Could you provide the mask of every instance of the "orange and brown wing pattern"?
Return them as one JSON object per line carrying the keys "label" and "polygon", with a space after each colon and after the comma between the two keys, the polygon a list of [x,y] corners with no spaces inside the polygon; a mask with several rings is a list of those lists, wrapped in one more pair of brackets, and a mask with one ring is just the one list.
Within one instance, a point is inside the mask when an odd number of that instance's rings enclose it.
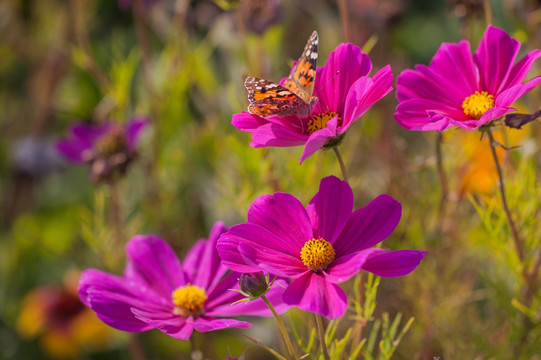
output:
{"label": "orange and brown wing pattern", "polygon": [[283,86],[267,80],[253,77],[248,77],[245,81],[245,86],[248,91],[248,98],[249,102],[248,111],[253,114],[263,117],[278,116],[282,117],[292,115],[305,116],[310,114],[313,105],[317,99],[313,95],[316,72],[318,52],[318,35],[315,30],[309,39],[299,60],[293,69]]}
{"label": "orange and brown wing pattern", "polygon": [[249,102],[248,111],[253,114],[264,117],[275,116],[285,116],[298,114],[303,112],[301,109],[307,105],[301,98],[287,88],[272,82],[263,79],[252,77],[248,77],[244,84],[248,92],[248,98]]}
{"label": "orange and brown wing pattern", "polygon": [[285,87],[293,92],[303,99],[307,103],[314,102],[313,94],[316,74],[318,54],[318,35],[316,31],[314,31],[308,40],[303,52],[297,63],[284,84]]}

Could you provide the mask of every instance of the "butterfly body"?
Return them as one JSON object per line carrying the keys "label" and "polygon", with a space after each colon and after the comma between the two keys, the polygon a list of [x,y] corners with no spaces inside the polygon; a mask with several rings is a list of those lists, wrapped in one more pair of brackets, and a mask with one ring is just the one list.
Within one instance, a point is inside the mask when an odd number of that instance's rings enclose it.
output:
{"label": "butterfly body", "polygon": [[295,115],[303,117],[310,114],[317,100],[313,95],[317,64],[318,50],[318,33],[314,31],[308,41],[301,56],[298,61],[294,66],[289,76],[282,86],[278,84],[267,80],[253,77],[248,77],[245,82],[245,86],[248,92],[248,98],[249,102],[248,111],[253,114],[263,117],[277,116],[281,117]]}

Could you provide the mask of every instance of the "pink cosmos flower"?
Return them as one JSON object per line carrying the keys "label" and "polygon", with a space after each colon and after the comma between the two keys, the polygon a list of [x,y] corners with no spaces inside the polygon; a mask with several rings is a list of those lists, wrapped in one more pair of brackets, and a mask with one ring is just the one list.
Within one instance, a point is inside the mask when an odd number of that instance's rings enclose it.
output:
{"label": "pink cosmos flower", "polygon": [[86,164],[90,165],[90,177],[92,181],[97,182],[108,180],[117,174],[123,174],[135,156],[138,143],[142,131],[148,123],[148,120],[144,118],[134,118],[125,126],[115,123],[105,123],[97,125],[90,125],[79,123],[72,125],[70,129],[68,138],[57,142],[56,147],[57,151],[65,158],[69,161],[77,165]]}
{"label": "pink cosmos flower", "polygon": [[401,126],[410,130],[443,130],[453,125],[472,130],[489,123],[516,109],[510,107],[515,101],[541,83],[541,75],[522,83],[533,63],[541,54],[540,50],[531,51],[514,65],[521,44],[501,29],[489,25],[478,47],[472,57],[469,41],[463,41],[457,43],[444,43],[434,56],[429,66],[417,65],[415,70],[405,70],[397,77],[397,97],[399,102],[394,117]]}
{"label": "pink cosmos flower", "polygon": [[317,69],[314,96],[319,98],[312,114],[305,117],[293,116],[263,118],[244,111],[233,115],[232,124],[238,129],[252,134],[252,141],[250,145],[255,148],[268,146],[281,147],[304,145],[304,151],[301,157],[301,163],[322,147],[332,147],[338,145],[351,125],[359,118],[375,103],[392,90],[393,77],[389,66],[384,67],[371,78],[367,77],[372,68],[372,64],[367,54],[362,53],[357,46],[348,43],[341,44],[330,54],[326,64]]}
{"label": "pink cosmos flower", "polygon": [[426,253],[422,251],[410,250],[390,251],[373,247],[392,233],[401,218],[401,204],[388,195],[381,195],[364,207],[353,211],[353,193],[348,183],[332,176],[322,179],[319,189],[306,208],[292,195],[285,193],[259,196],[248,210],[247,222],[234,226],[218,240],[217,249],[224,264],[235,271],[248,273],[262,270],[278,276],[294,278],[282,297],[287,305],[295,305],[304,310],[335,318],[342,316],[348,306],[345,292],[337,284],[346,281],[362,269],[384,277],[404,276],[415,269]]}
{"label": "pink cosmos flower", "polygon": [[[217,222],[210,232],[209,239],[199,240],[189,252],[182,264],[166,242],[154,235],[136,236],[127,244],[126,250],[129,261],[123,277],[92,269],[83,271],[79,285],[80,300],[95,311],[100,319],[113,328],[130,332],[140,332],[155,328],[175,338],[188,340],[194,329],[200,332],[205,332],[229,327],[246,328],[252,325],[247,322],[227,318],[232,316],[247,315],[272,316],[262,299],[230,305],[244,297],[230,288],[239,290],[238,279],[241,274],[229,271],[221,262],[216,250],[216,242],[219,236],[227,230],[223,224]],[[280,313],[288,309],[281,299],[284,289],[277,283],[286,284],[283,280],[277,280],[266,296]]]}

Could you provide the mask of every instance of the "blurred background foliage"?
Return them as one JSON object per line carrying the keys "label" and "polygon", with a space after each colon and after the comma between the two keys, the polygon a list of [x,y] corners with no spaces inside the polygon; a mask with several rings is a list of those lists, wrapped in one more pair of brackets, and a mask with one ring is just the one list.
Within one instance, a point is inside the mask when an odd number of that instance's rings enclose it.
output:
{"label": "blurred background foliage", "polygon": [[[247,108],[244,79],[248,74],[277,81],[288,72],[292,61],[297,59],[310,33],[316,28],[320,38],[320,65],[343,38],[339,6],[332,0],[291,1],[283,0],[4,0],[0,1],[0,185],[2,189],[0,235],[0,359],[78,358],[91,359],[165,358],[189,359],[189,344],[154,331],[132,336],[105,327],[77,304],[74,284],[77,272],[90,267],[120,273],[125,263],[123,245],[137,233],[155,233],[167,240],[181,256],[220,219],[230,226],[244,221],[250,203],[260,195],[285,190],[306,203],[317,190],[320,178],[341,172],[332,152],[320,151],[299,166],[300,148],[249,148],[250,136],[237,130],[230,123],[232,114]],[[405,320],[415,318],[393,357],[397,359],[541,359],[541,299],[538,286],[529,288],[521,275],[540,255],[540,125],[534,122],[517,131],[499,128],[496,139],[513,150],[499,150],[508,184],[508,199],[525,243],[526,263],[517,260],[496,188],[497,177],[487,142],[479,133],[453,129],[443,133],[443,163],[447,178],[447,195],[444,201],[436,164],[437,133],[406,132],[392,120],[396,101],[393,92],[377,104],[351,128],[342,147],[358,209],[380,193],[389,193],[401,202],[404,210],[400,225],[383,246],[393,249],[413,248],[430,251],[417,270],[407,277],[381,280],[374,314],[380,324],[369,314],[366,335],[381,325],[388,328],[399,312]],[[348,0],[349,40],[369,51],[375,71],[390,63],[395,75],[417,63],[427,64],[441,43],[469,39],[476,46],[486,26],[483,0]],[[125,122],[137,114],[151,119],[150,131],[145,132],[135,163],[117,185],[122,236],[112,226],[111,187],[90,183],[86,168],[69,166],[54,152],[53,145],[76,120],[94,124],[107,120]],[[541,6],[538,1],[491,0],[493,22],[523,43],[522,53],[541,46]],[[204,345],[205,358],[220,359],[245,352],[248,360],[267,357],[241,336],[242,332],[278,348],[273,321],[258,318],[253,328],[244,332],[232,330],[195,335],[195,343]],[[539,109],[540,89],[536,89],[518,105],[522,113]],[[382,358],[392,337],[381,346],[367,345],[358,358]],[[349,312],[336,330],[339,338],[356,321]],[[303,313],[295,310],[286,318],[293,327],[302,325]],[[539,75],[540,64],[535,65],[530,76]],[[352,292],[359,282],[345,284]]]}

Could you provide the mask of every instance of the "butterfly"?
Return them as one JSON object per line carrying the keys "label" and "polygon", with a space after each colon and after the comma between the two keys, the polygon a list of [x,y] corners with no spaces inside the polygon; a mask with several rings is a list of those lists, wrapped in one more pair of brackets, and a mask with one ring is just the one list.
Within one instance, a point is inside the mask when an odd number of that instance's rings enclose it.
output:
{"label": "butterfly", "polygon": [[244,84],[248,92],[248,101],[249,99],[248,111],[252,114],[264,117],[277,116],[282,117],[292,115],[305,116],[311,113],[312,109],[319,98],[313,96],[318,54],[318,35],[315,30],[308,40],[303,52],[297,63],[294,66],[287,80],[282,85],[263,79],[252,77],[246,79]]}

